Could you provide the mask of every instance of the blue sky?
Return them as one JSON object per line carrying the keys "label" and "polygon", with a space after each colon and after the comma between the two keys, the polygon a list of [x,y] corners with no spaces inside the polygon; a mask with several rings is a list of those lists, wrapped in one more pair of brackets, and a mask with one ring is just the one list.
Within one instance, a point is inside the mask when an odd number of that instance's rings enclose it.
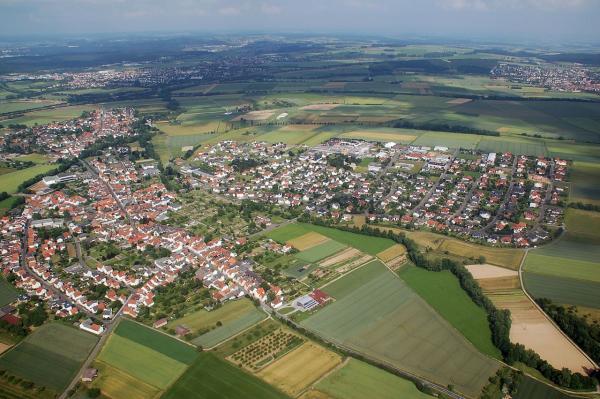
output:
{"label": "blue sky", "polygon": [[79,34],[107,32],[162,31],[181,31],[185,30],[218,32],[253,31],[259,32],[346,33],[386,35],[401,37],[405,35],[440,36],[477,39],[498,39],[560,41],[598,41],[600,37],[600,0],[358,0],[0,0],[0,35],[62,33]]}

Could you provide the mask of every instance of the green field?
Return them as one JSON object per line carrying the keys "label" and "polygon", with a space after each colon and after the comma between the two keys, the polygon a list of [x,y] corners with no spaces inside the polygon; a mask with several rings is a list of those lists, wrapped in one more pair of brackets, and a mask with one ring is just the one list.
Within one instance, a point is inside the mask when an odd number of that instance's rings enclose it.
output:
{"label": "green field", "polygon": [[49,158],[45,155],[37,153],[32,153],[30,154],[22,155],[15,158],[16,160],[23,161],[29,161],[34,163],[39,164],[47,163]]}
{"label": "green field", "polygon": [[2,123],[6,125],[11,124],[24,124],[28,126],[48,124],[48,123],[57,122],[73,119],[80,116],[83,111],[89,111],[94,109],[94,106],[68,106],[45,110],[36,110],[28,112],[18,117],[11,119],[3,120]]}
{"label": "green field", "polygon": [[398,398],[409,399],[424,399],[432,397],[420,392],[412,382],[396,376],[383,370],[360,361],[351,358],[347,364],[316,384],[315,389],[324,393],[334,399],[361,399],[365,398],[390,399]]}
{"label": "green field", "polygon": [[258,310],[255,310],[225,324],[224,322],[222,326],[212,330],[191,341],[193,344],[208,348],[212,347],[220,343],[246,329],[254,325],[265,318],[267,316]]}
{"label": "green field", "polygon": [[597,183],[600,179],[600,165],[596,163],[581,162],[575,161],[571,169],[571,176],[570,174],[571,185],[570,202],[579,202],[600,205],[600,187]]}
{"label": "green field", "polygon": [[335,298],[342,298],[352,294],[355,290],[360,288],[365,282],[381,275],[382,269],[382,264],[379,260],[374,260],[344,276],[345,277],[334,281],[322,288],[326,293]]}
{"label": "green field", "polygon": [[338,252],[347,247],[347,246],[334,240],[330,240],[315,246],[306,250],[302,251],[295,256],[302,261],[313,263],[325,258]]}
{"label": "green field", "polygon": [[195,350],[191,346],[176,340],[164,334],[135,322],[128,320],[122,320],[115,330],[115,334],[151,349],[179,362],[190,364],[194,361],[197,355]]}
{"label": "green field", "polygon": [[457,279],[450,271],[432,272],[416,267],[404,267],[400,273],[400,277],[430,305],[482,352],[492,357],[501,358],[499,350],[493,345],[486,312],[480,307],[475,304],[461,287]]}
{"label": "green field", "polygon": [[275,399],[289,398],[286,395],[264,382],[221,359],[211,353],[202,353],[194,364],[177,380],[163,396],[163,399],[178,399],[182,398],[215,399],[248,398]]}
{"label": "green field", "polygon": [[518,387],[517,393],[512,397],[515,399],[573,399],[576,397],[568,395],[530,377],[524,376]]}
{"label": "green field", "polygon": [[[358,279],[344,287],[344,277],[323,289],[328,293],[337,295],[336,300],[301,323],[306,328],[342,345],[349,347],[370,357],[442,384],[453,384],[457,390],[471,396],[478,395],[487,380],[497,369],[499,364],[480,353],[424,301],[402,281],[378,262],[365,272],[364,278]],[[350,286],[358,286],[354,290]]]}
{"label": "green field", "polygon": [[56,104],[56,101],[40,100],[26,101],[28,100],[15,100],[11,101],[0,101],[0,114],[31,110],[47,106]]}
{"label": "green field", "polygon": [[422,135],[410,144],[417,146],[426,146],[430,147],[439,146],[444,146],[452,148],[475,149],[477,146],[482,136],[469,134],[436,132],[428,132]]}
{"label": "green field", "polygon": [[[576,279],[591,281],[600,283],[600,263],[588,262],[565,257],[558,257],[551,255],[548,250],[547,255],[536,254],[535,252],[528,253],[525,264],[525,268],[528,272],[545,274]],[[564,248],[566,245],[556,247]]]}
{"label": "green field", "polygon": [[564,304],[581,306],[593,308],[600,308],[600,283],[591,282],[587,281],[549,275],[526,272],[523,275],[524,284],[527,291],[535,298],[548,298],[559,304]]}
{"label": "green field", "polygon": [[175,381],[185,370],[187,366],[186,364],[178,361],[148,347],[125,338],[117,334],[113,334],[109,338],[97,359],[126,373],[137,379],[161,389],[165,389]]}
{"label": "green field", "polygon": [[17,299],[17,292],[15,288],[9,282],[4,279],[4,277],[0,277],[0,307],[4,306],[12,302]]}
{"label": "green field", "polygon": [[543,141],[537,140],[526,140],[518,138],[489,138],[482,138],[477,147],[478,150],[485,152],[492,152],[501,153],[508,152],[519,155],[543,156],[547,156],[547,150]]}
{"label": "green field", "polygon": [[368,236],[364,235],[321,226],[314,225],[303,223],[293,223],[278,228],[267,233],[268,237],[276,241],[283,243],[292,239],[313,231],[319,233],[345,245],[353,247],[371,255],[375,255],[392,246],[396,243],[390,239]]}
{"label": "green field", "polygon": [[70,383],[97,341],[95,336],[65,325],[57,323],[50,323],[39,328],[19,344],[11,349],[0,357],[0,369],[4,369],[38,385],[47,387],[56,391],[60,392]]}
{"label": "green field", "polygon": [[10,194],[17,192],[19,186],[23,181],[27,180],[56,168],[56,165],[46,164],[39,164],[28,168],[19,170],[6,174],[0,175],[0,185],[2,191],[6,191]]}

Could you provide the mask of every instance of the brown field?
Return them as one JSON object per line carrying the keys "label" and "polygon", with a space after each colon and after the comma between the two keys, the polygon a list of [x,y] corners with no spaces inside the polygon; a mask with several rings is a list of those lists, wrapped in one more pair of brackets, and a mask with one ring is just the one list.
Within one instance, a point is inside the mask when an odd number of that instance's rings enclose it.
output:
{"label": "brown field", "polygon": [[317,127],[319,127],[317,125],[303,124],[293,124],[289,125],[286,125],[279,129],[279,131],[283,132],[287,132],[289,131],[293,132],[300,131],[311,131]]}
{"label": "brown field", "polygon": [[518,276],[507,276],[509,277],[484,278],[477,281],[485,293],[492,292],[502,290],[520,289],[520,281]]}
{"label": "brown field", "polygon": [[517,270],[525,253],[523,250],[504,248],[492,248],[474,244],[467,243],[456,239],[447,239],[442,242],[438,248],[438,251],[447,251],[452,254],[459,256],[470,258],[478,258],[481,256],[485,257],[486,263],[506,267],[515,270]]}
{"label": "brown field", "polygon": [[322,392],[317,390],[311,389],[300,396],[299,399],[333,399],[332,397]]}
{"label": "brown field", "polygon": [[447,104],[460,105],[468,103],[472,101],[472,99],[462,98],[457,98],[449,101],[447,101]]}
{"label": "brown field", "polygon": [[323,103],[319,104],[312,104],[301,107],[300,110],[313,111],[326,111],[331,110],[339,106],[341,104],[333,103]]}
{"label": "brown field", "polygon": [[311,248],[315,246],[323,243],[329,240],[329,238],[315,232],[310,232],[301,236],[288,241],[285,243],[301,251]]}
{"label": "brown field", "polygon": [[96,361],[95,364],[99,371],[99,376],[92,384],[92,386],[101,389],[103,395],[112,399],[137,399],[158,398],[163,392],[157,388],[145,383],[114,367],[110,366],[104,362]]}
{"label": "brown field", "polygon": [[343,89],[346,85],[348,83],[344,82],[328,82],[322,86],[323,88],[334,89]]}
{"label": "brown field", "polygon": [[351,259],[361,254],[361,252],[354,248],[347,248],[341,252],[333,255],[321,261],[319,265],[323,267],[327,267],[341,263]]}
{"label": "brown field", "polygon": [[479,265],[467,265],[466,267],[476,280],[483,279],[505,277],[518,276],[518,271],[511,270],[488,264],[483,264]]}
{"label": "brown field", "polygon": [[353,225],[359,228],[361,228],[366,222],[366,216],[364,215],[354,215],[352,219]]}
{"label": "brown field", "polygon": [[0,354],[4,352],[9,349],[12,345],[7,344],[0,342]]}
{"label": "brown field", "polygon": [[377,254],[378,258],[385,263],[386,263],[398,257],[402,256],[406,254],[406,249],[403,245],[399,244],[397,244]]}
{"label": "brown field", "polygon": [[365,255],[360,258],[356,260],[336,268],[336,272],[340,273],[342,274],[350,271],[366,263],[373,259],[374,258],[370,255]]}
{"label": "brown field", "polygon": [[234,121],[238,121],[242,119],[242,118],[247,120],[254,121],[263,121],[268,119],[274,115],[276,111],[270,110],[262,110],[258,111],[251,111],[243,115],[237,116],[234,120]]}
{"label": "brown field", "polygon": [[310,342],[307,342],[302,345],[257,373],[262,379],[294,397],[298,395],[322,376],[340,364],[342,360],[340,356],[322,347]]}

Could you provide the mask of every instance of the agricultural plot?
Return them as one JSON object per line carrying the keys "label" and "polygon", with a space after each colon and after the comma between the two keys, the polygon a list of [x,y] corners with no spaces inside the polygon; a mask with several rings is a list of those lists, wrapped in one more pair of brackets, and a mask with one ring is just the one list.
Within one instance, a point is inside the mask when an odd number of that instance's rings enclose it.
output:
{"label": "agricultural plot", "polygon": [[347,249],[322,260],[319,262],[319,266],[324,267],[328,267],[342,263],[348,261],[361,255],[361,252],[354,248],[347,248]]}
{"label": "agricultural plot", "polygon": [[410,144],[417,146],[426,146],[430,147],[439,146],[445,146],[451,148],[475,149],[480,141],[481,136],[468,134],[456,133],[432,132],[427,132],[420,136]]}
{"label": "agricultural plot", "polygon": [[483,264],[481,265],[469,265],[465,266],[476,280],[484,292],[496,292],[504,290],[512,290],[520,288],[520,281],[517,271],[507,269],[488,264]]}
{"label": "agricultural plot", "polygon": [[447,238],[437,248],[437,250],[442,252],[447,251],[452,254],[463,257],[477,259],[482,256],[484,257],[486,262],[496,265],[516,270],[519,266],[525,252],[522,250],[507,248],[492,248],[468,243],[455,239]]}
{"label": "agricultural plot", "polygon": [[4,369],[38,385],[60,392],[70,383],[97,341],[95,336],[65,325],[52,322],[41,327],[15,347],[3,354],[0,358],[0,369]]}
{"label": "agricultural plot", "polygon": [[303,251],[310,248],[329,240],[328,238],[318,233],[314,232],[310,232],[295,238],[291,240],[287,241],[287,244],[295,248],[300,251]]}
{"label": "agricultural plot", "polygon": [[98,378],[93,382],[92,386],[101,390],[103,394],[113,399],[137,399],[156,398],[161,392],[158,388],[137,379],[122,371],[103,362],[96,361],[95,366],[98,370]]}
{"label": "agricultural plot", "polygon": [[163,396],[164,399],[196,398],[201,399],[209,398],[218,399],[241,398],[245,397],[271,399],[284,399],[289,397],[268,384],[221,359],[211,353],[202,353],[194,363],[170,388]]}
{"label": "agricultural plot", "polygon": [[236,365],[244,367],[253,372],[257,371],[284,355],[304,342],[302,338],[296,334],[280,328],[274,331],[239,350],[227,358]]}
{"label": "agricultural plot", "polygon": [[17,299],[17,292],[15,288],[9,282],[4,279],[4,277],[0,277],[0,307],[4,306],[12,302]]}
{"label": "agricultural plot", "polygon": [[519,138],[482,138],[478,144],[477,149],[484,152],[491,152],[500,153],[509,152],[518,155],[547,156],[548,153],[544,142],[537,140],[526,141]]}
{"label": "agricultural plot", "polygon": [[340,356],[326,349],[311,342],[306,342],[257,373],[258,376],[267,382],[275,386],[291,396],[296,396],[325,374],[340,364],[342,360]]}
{"label": "agricultural plot", "polygon": [[501,358],[500,352],[493,344],[485,310],[475,304],[461,287],[456,277],[450,271],[432,272],[415,267],[406,267],[399,274],[401,278],[444,318],[459,331],[480,351],[492,357]]}
{"label": "agricultural plot", "polygon": [[403,245],[399,244],[397,244],[377,254],[377,256],[380,260],[384,262],[388,262],[393,260],[406,254],[406,249]]}
{"label": "agricultural plot", "polygon": [[526,272],[523,275],[524,285],[529,294],[535,298],[547,298],[559,304],[574,305],[593,308],[600,309],[600,284],[598,283],[581,280],[536,273]]}
{"label": "agricultural plot", "polygon": [[7,125],[10,124],[24,124],[28,126],[32,126],[36,124],[41,125],[53,122],[59,122],[76,118],[80,116],[83,111],[90,111],[95,108],[92,106],[68,106],[51,109],[35,110],[27,112],[22,115],[15,118],[3,120],[3,124]]}
{"label": "agricultural plot", "polygon": [[220,326],[192,340],[191,342],[196,345],[209,348],[214,346],[265,319],[266,315],[255,308],[254,310],[239,317],[229,322],[225,322]]}
{"label": "agricultural plot", "polygon": [[361,399],[365,398],[392,399],[400,398],[407,399],[426,399],[432,397],[419,391],[416,387],[414,383],[396,376],[383,370],[360,361],[350,358],[345,365],[316,384],[315,389],[309,392],[317,395],[320,393],[324,394],[333,399]]}
{"label": "agricultural plot", "polygon": [[305,250],[295,255],[300,260],[312,263],[320,261],[320,260],[335,254],[344,249],[348,247],[347,246],[334,240],[330,240]]}
{"label": "agricultural plot", "polygon": [[414,141],[423,131],[419,131],[406,129],[381,129],[355,130],[343,133],[337,137],[352,139],[360,139],[370,141],[393,142],[404,144],[408,144]]}
{"label": "agricultural plot", "polygon": [[304,327],[370,357],[442,384],[453,384],[457,390],[471,396],[478,395],[487,380],[498,368],[498,364],[480,353],[400,279],[393,276],[380,262],[372,262],[327,286],[322,289],[336,298],[334,302],[302,322]]}
{"label": "agricultural plot", "polygon": [[538,381],[528,376],[524,376],[515,395],[512,397],[515,399],[574,399],[575,397],[566,394],[544,383]]}
{"label": "agricultural plot", "polygon": [[58,104],[60,102],[48,100],[15,100],[13,101],[0,101],[0,114],[10,113],[22,111],[32,110],[38,108],[54,105]]}
{"label": "agricultural plot", "polygon": [[293,223],[278,228],[267,233],[268,237],[278,242],[283,243],[312,231],[318,233],[338,242],[355,248],[370,255],[374,255],[396,244],[391,239],[367,236],[360,234],[339,230],[332,228],[302,223]]}
{"label": "agricultural plot", "polygon": [[25,181],[32,178],[36,176],[47,172],[56,168],[56,165],[46,164],[39,164],[31,167],[0,175],[0,187],[2,187],[2,191],[5,191],[10,194],[17,192],[19,185]]}

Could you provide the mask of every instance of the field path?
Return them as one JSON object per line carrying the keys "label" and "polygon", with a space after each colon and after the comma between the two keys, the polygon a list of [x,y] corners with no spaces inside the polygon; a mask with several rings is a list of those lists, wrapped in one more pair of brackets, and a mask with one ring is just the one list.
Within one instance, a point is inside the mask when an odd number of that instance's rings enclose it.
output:
{"label": "field path", "polygon": [[519,274],[519,278],[522,290],[527,298],[530,300],[537,309],[548,321],[579,353],[597,369],[598,369],[598,365],[566,334],[564,333],[551,317],[546,314],[543,310],[535,301],[526,290],[523,280],[523,267],[529,251],[529,249],[526,249],[525,254],[522,259],[518,270]]}

